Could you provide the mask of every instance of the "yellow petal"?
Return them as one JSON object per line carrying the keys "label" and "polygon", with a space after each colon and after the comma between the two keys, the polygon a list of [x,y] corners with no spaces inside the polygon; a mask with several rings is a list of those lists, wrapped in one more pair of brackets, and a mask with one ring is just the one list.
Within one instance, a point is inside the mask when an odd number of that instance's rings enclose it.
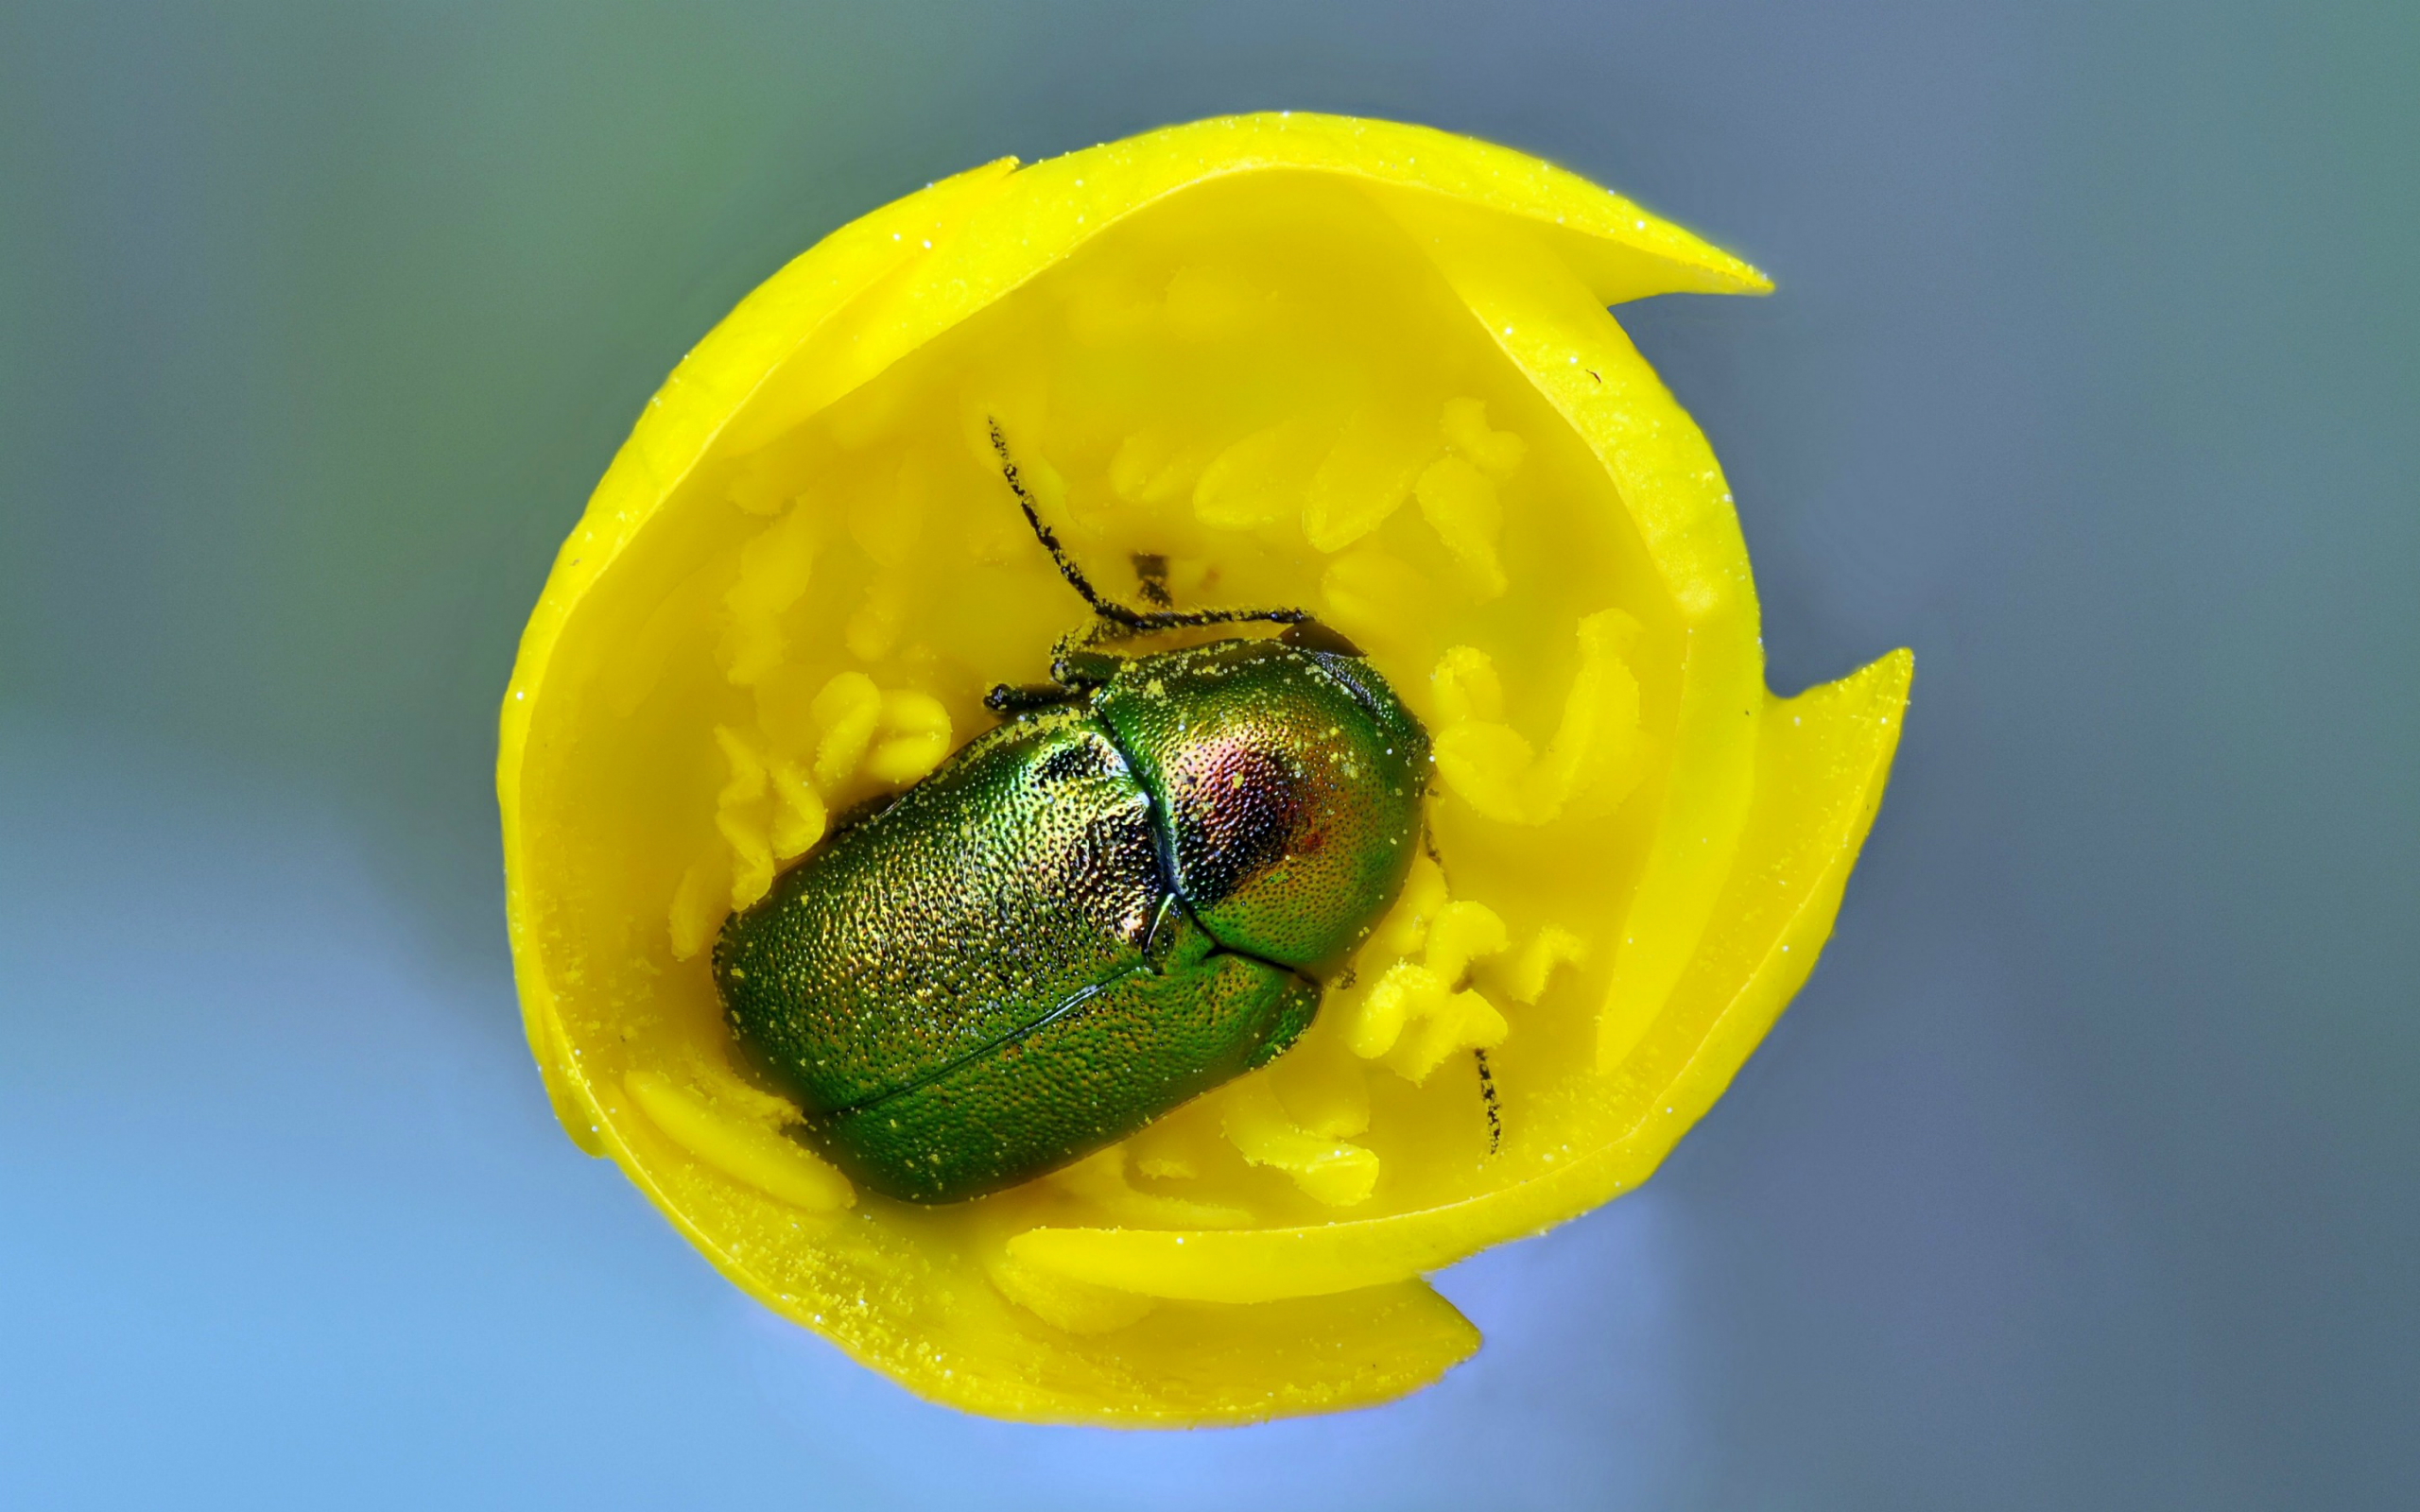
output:
{"label": "yellow petal", "polygon": [[1755,813],[1741,842],[1741,867],[1723,892],[1706,950],[1638,1053],[1645,1077],[1607,1086],[1597,1113],[1602,1139],[1530,1177],[1450,1206],[1388,1217],[1288,1228],[1154,1232],[1089,1228],[1038,1228],[1012,1239],[1010,1251],[1028,1263],[1076,1280],[1163,1297],[1234,1303],[1355,1290],[1437,1269],[1487,1246],[1562,1221],[1645,1180],[1680,1134],[1710,1107],[1806,976],[1831,928],[1851,866],[1878,803],[1898,733],[1912,661],[1903,651],[1792,700],[1764,700]]}
{"label": "yellow petal", "polygon": [[[1729,497],[1704,443],[1602,309],[1655,291],[1760,291],[1762,275],[1617,198],[1520,154],[1415,128],[1299,114],[1200,122],[1017,171],[1006,162],[943,181],[840,231],[782,270],[696,347],[640,420],[563,548],[527,632],[505,703],[498,772],[515,965],[529,1038],[560,1117],[580,1147],[611,1156],[738,1285],[923,1394],[999,1416],[1101,1423],[1222,1423],[1380,1401],[1430,1381],[1477,1345],[1469,1326],[1410,1275],[1471,1246],[1569,1215],[1618,1185],[1536,1168],[1552,1143],[1640,1151],[1658,1091],[1692,1118],[1746,1047],[1774,1011],[1705,1015],[1706,971],[1742,948],[1728,899],[1756,849],[1768,775],[1754,598]],[[912,1211],[873,1197],[818,1220],[674,1141],[648,1108],[667,1067],[722,1047],[701,951],[730,897],[733,846],[715,831],[726,765],[703,731],[755,717],[771,791],[732,806],[795,815],[780,765],[815,765],[813,790],[843,802],[821,758],[836,727],[812,709],[834,664],[799,678],[792,660],[839,644],[882,553],[1034,584],[1033,604],[953,642],[944,616],[903,615],[892,644],[858,637],[964,721],[986,679],[1030,680],[1071,617],[1019,520],[967,507],[976,485],[936,486],[906,547],[842,516],[887,480],[862,471],[902,415],[894,378],[1120,234],[1180,224],[1199,196],[1243,194],[1388,219],[1405,259],[1443,279],[1512,382],[1474,365],[1421,403],[1479,398],[1485,432],[1449,417],[1436,436],[1498,490],[1497,566],[1516,588],[1542,548],[1521,534],[1570,446],[1583,447],[1653,597],[1637,654],[1661,776],[1628,826],[1617,941],[1603,899],[1550,918],[1605,948],[1575,974],[1604,1001],[1595,1040],[1603,1096],[1573,1102],[1569,1129],[1533,1118],[1530,1019],[1502,1046],[1497,1079],[1513,1114],[1500,1160],[1390,1160],[1366,1218],[1247,1226],[1234,1290],[1267,1298],[1243,1307],[1190,1301],[1193,1234],[1125,1233],[1162,1246],[1150,1278],[1054,1261],[1052,1246],[1109,1232],[1108,1196],[1045,1182],[955,1211]],[[1409,687],[1455,640],[1417,622],[1441,594],[1469,595],[1468,565],[1419,513],[1393,508],[1322,565],[1306,532],[1353,525],[1343,490],[1315,510],[1309,495],[1345,420],[1370,400],[1293,372],[1305,403],[1202,419],[1110,465],[1167,415],[1104,422],[1096,465],[1029,448],[1037,496],[1090,557],[1125,547],[1103,520],[1178,519],[1168,579],[1196,601],[1253,602],[1296,556],[1313,562],[1290,601],[1320,600]],[[1172,339],[1210,366],[1303,318],[1254,279],[1194,257],[1165,283],[1052,310],[1053,325],[1108,361],[1125,341]],[[1270,1170],[1246,1171],[1204,1101],[1153,1128],[1155,1182],[1203,1192],[1168,1200],[1260,1211]],[[1324,430],[1270,489],[1210,492],[1216,524],[1187,509],[1218,452],[1289,414]],[[940,416],[922,454],[964,467],[966,414],[999,413],[1017,438],[1056,435],[1058,399],[1030,372]],[[1502,660],[1511,717],[1542,730],[1555,711],[1525,704],[1529,661]],[[1447,867],[1481,867],[1485,845],[1438,816]],[[1284,1277],[1267,1260],[1294,1232],[1322,1235]],[[1528,938],[1548,900],[1512,898],[1504,916]],[[860,783],[875,733],[831,752]],[[1144,1312],[1080,1288],[1165,1299]],[[1597,1001],[1563,987],[1535,1011]],[[1464,1096],[1441,1074],[1418,1097]],[[700,668],[695,627],[715,625]]]}
{"label": "yellow petal", "polygon": [[842,1175],[796,1143],[762,1126],[727,1114],[657,1072],[631,1072],[624,1079],[631,1095],[666,1138],[705,1166],[804,1212],[825,1213],[848,1207],[856,1201],[852,1186]]}

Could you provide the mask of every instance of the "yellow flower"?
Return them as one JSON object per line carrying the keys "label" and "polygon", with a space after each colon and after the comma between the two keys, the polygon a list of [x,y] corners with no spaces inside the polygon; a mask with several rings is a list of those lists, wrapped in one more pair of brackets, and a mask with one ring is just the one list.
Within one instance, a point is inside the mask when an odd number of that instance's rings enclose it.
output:
{"label": "yellow flower", "polygon": [[[1428,1383],[1477,1348],[1477,1332],[1419,1278],[1492,1244],[1542,1230],[1637,1185],[1719,1094],[1814,963],[1885,782],[1910,671],[1905,651],[1788,701],[1765,692],[1754,582],[1729,493],[1707,446],[1605,309],[1656,292],[1762,292],[1757,271],[1576,177],[1509,150],[1418,128],[1296,113],[1202,121],[1022,168],[1007,159],[937,183],[840,230],[779,271],[698,345],[650,403],[562,551],[527,629],[504,710],[499,772],[511,931],[528,1036],[563,1125],[582,1149],[611,1158],[735,1283],[925,1396],[1004,1418],[1137,1424],[1226,1423],[1382,1401]],[[1106,587],[1193,605],[1301,605],[1356,637],[1433,731],[1432,852],[1295,1049],[1105,1152],[1017,1190],[940,1210],[864,1194],[782,1131],[796,1112],[735,1071],[701,946],[846,807],[912,782],[982,724],[985,687],[1035,680],[1082,611],[1034,543],[995,470],[987,427],[997,421],[1050,523]]]}

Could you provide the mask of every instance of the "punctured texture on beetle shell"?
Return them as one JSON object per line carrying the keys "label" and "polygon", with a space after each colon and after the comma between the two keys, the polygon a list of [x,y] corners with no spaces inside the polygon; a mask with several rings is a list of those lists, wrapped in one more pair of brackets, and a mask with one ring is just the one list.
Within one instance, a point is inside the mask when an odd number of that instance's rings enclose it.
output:
{"label": "punctured texture on beetle shell", "polygon": [[717,987],[740,1038],[766,1059],[809,1114],[832,1114],[867,1105],[1028,1026],[1072,998],[1144,963],[1144,942],[1166,896],[1146,802],[1116,749],[1076,710],[1016,720],[982,734],[882,811],[834,834],[779,879],[766,897],[727,923],[714,955]]}
{"label": "punctured texture on beetle shell", "polygon": [[713,970],[737,1041],[807,1115],[806,1136],[854,1177],[885,1194],[929,1204],[977,1195],[1054,1168],[1130,1134],[1170,1108],[1277,1056],[1312,1022],[1321,995],[1313,971],[1341,958],[1393,901],[1416,841],[1427,741],[1388,686],[1357,660],[1260,641],[1234,641],[1131,659],[1083,702],[1019,716],[971,742],[888,807],[829,837],[722,930]]}
{"label": "punctured texture on beetle shell", "polygon": [[1319,975],[1340,964],[1381,917],[1400,887],[1419,841],[1422,797],[1429,766],[1427,736],[1383,679],[1359,658],[1301,650],[1270,641],[1230,641],[1133,661],[1120,669],[1098,697],[1100,715],[1151,797],[1178,892],[1223,947]]}
{"label": "punctured texture on beetle shell", "polygon": [[1168,905],[1168,956],[1163,963],[1133,969],[985,1053],[966,1057],[937,1077],[819,1128],[819,1143],[868,1183],[913,1201],[941,1202],[981,1194],[1065,1163],[1133,1133],[1160,1114],[1277,1056],[1316,1015],[1322,989],[1306,977],[1220,950],[1181,905]]}

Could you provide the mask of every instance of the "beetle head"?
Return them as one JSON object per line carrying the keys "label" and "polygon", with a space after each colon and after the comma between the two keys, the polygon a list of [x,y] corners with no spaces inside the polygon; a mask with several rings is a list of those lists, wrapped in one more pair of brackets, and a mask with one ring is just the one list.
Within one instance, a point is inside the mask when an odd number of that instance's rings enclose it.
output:
{"label": "beetle head", "polygon": [[1097,697],[1096,708],[1153,800],[1179,894],[1224,948],[1300,970],[1323,972],[1347,955],[1392,902],[1417,845],[1429,759],[1426,734],[1374,669],[1357,656],[1267,640],[1233,640],[1124,661]]}

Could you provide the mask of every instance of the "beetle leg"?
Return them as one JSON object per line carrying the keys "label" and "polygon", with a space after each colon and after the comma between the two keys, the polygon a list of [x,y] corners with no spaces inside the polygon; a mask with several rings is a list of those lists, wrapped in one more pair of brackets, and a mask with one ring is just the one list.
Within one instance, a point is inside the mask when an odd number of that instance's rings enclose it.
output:
{"label": "beetle leg", "polygon": [[995,685],[986,694],[983,700],[985,707],[996,714],[1010,716],[1065,704],[1080,698],[1083,690],[1057,682],[1035,684],[1012,685],[1004,683]]}
{"label": "beetle leg", "polygon": [[1075,650],[1053,659],[1052,673],[1054,679],[1073,696],[1080,696],[1105,685],[1115,674],[1121,659],[1106,653]]}

